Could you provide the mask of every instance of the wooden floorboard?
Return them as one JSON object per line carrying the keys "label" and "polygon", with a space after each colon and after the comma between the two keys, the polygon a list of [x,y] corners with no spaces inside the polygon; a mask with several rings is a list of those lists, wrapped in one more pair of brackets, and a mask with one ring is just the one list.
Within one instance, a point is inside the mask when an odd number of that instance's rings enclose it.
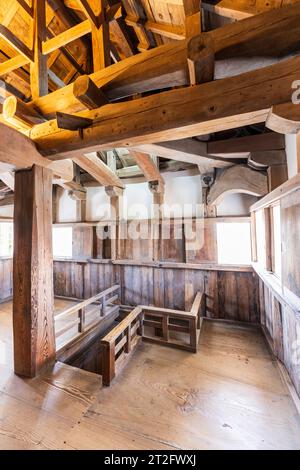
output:
{"label": "wooden floorboard", "polygon": [[[200,339],[199,353],[194,354],[148,343],[141,344],[129,364],[109,388],[101,388],[101,377],[60,363],[41,377],[33,380],[20,378],[13,374],[11,365],[2,363],[0,367],[0,449],[194,449],[300,449],[300,418],[268,350],[260,328],[220,322],[204,321]],[[8,318],[0,308],[0,331],[9,330]]]}

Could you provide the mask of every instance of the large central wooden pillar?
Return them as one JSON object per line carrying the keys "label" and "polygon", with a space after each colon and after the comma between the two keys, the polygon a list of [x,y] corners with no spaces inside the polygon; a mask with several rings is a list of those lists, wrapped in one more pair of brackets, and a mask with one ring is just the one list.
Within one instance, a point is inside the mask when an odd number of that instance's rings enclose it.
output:
{"label": "large central wooden pillar", "polygon": [[38,166],[33,166],[31,169],[16,171],[15,182],[14,227],[13,292],[14,290],[13,303],[14,357],[15,373],[23,376],[34,377],[47,365],[55,360],[55,346],[53,308],[53,269],[52,246],[52,171]]}

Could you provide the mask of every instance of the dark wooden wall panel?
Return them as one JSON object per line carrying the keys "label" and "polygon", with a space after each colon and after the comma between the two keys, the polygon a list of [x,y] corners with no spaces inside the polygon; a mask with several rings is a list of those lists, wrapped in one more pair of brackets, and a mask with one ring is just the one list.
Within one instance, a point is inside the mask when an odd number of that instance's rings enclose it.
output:
{"label": "dark wooden wall panel", "polygon": [[171,309],[186,310],[190,309],[197,291],[206,292],[207,318],[234,320],[255,323],[259,323],[260,319],[259,312],[258,278],[253,272],[218,271],[208,271],[195,269],[154,267],[150,266],[124,265],[117,265],[109,263],[74,263],[56,261],[54,266],[55,294],[71,297],[87,298],[117,283],[121,284],[121,304],[134,306],[139,305],[153,305]]}
{"label": "dark wooden wall panel", "polygon": [[64,261],[54,261],[54,291],[55,295],[83,299],[84,297],[84,263]]}

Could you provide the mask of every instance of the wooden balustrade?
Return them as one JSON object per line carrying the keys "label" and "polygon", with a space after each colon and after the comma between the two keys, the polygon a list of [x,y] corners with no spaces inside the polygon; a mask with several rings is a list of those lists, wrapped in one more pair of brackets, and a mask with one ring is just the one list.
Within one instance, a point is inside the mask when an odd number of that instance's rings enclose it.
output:
{"label": "wooden balustrade", "polygon": [[[200,330],[205,310],[205,294],[198,292],[195,298],[190,311],[188,312],[148,306],[139,306],[135,308],[101,341],[102,347],[102,377],[103,385],[109,386],[113,379],[125,365],[141,339],[147,341],[193,352],[197,352]],[[153,335],[148,331],[154,329]],[[180,337],[184,334],[184,338]]]}
{"label": "wooden balustrade", "polygon": [[63,336],[67,336],[60,343],[60,348],[65,346],[79,336],[94,328],[101,322],[103,318],[113,313],[119,309],[119,304],[114,304],[119,298],[120,285],[115,285],[102,292],[73,306],[68,308],[55,316],[55,333],[56,341]]}
{"label": "wooden balustrade", "polygon": [[137,345],[142,336],[143,311],[141,307],[136,307],[129,315],[112,330],[110,332],[101,342],[102,346],[102,379],[103,385],[109,386],[115,376],[125,364],[128,358],[136,348]]}

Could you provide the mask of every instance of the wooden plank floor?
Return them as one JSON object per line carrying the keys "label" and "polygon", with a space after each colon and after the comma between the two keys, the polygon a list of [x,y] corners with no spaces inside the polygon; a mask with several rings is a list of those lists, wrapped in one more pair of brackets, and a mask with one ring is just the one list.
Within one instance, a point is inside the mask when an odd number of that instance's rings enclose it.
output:
{"label": "wooden plank floor", "polygon": [[[58,363],[54,368],[42,377],[32,380],[25,380],[14,375],[9,364],[0,364],[0,449],[216,449],[300,449],[300,420],[295,407],[269,353],[262,333],[255,327],[205,321],[203,325],[198,355],[146,343],[142,344],[127,367],[110,388],[101,388],[101,377]],[[0,330],[3,327],[0,310]]]}

